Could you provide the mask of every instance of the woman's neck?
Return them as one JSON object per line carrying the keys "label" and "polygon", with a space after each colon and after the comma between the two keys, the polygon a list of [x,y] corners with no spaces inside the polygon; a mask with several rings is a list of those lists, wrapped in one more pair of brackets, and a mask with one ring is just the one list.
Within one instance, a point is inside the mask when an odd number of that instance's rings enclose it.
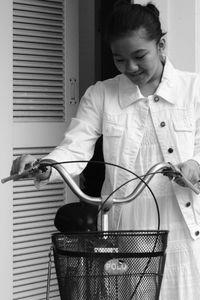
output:
{"label": "woman's neck", "polygon": [[147,97],[154,94],[156,91],[162,79],[163,72],[164,68],[164,64],[165,63],[161,62],[160,67],[155,77],[150,80],[152,81],[150,81],[143,86],[139,86],[141,92],[144,97]]}

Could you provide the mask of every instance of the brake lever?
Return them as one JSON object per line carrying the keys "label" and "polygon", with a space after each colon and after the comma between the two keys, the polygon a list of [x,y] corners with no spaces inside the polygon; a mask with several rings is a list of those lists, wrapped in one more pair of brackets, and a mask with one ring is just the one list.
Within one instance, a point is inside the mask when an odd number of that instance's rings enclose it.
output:
{"label": "brake lever", "polygon": [[184,184],[182,185],[189,188],[197,194],[200,194],[200,190],[186,178],[180,170],[175,166],[170,163],[169,162],[170,166],[171,167],[167,167],[163,169],[162,173],[166,176],[171,180],[175,181],[175,183],[177,179],[182,181],[180,182]]}
{"label": "brake lever", "polygon": [[30,168],[28,168],[25,170],[20,174],[14,174],[2,179],[1,182],[1,183],[5,183],[12,180],[15,181],[19,180],[20,179],[31,177],[34,177],[34,174],[38,171],[36,170],[41,169],[44,173],[45,171],[44,167],[45,168],[46,168],[45,166],[41,166],[40,164],[40,160],[36,160]]}

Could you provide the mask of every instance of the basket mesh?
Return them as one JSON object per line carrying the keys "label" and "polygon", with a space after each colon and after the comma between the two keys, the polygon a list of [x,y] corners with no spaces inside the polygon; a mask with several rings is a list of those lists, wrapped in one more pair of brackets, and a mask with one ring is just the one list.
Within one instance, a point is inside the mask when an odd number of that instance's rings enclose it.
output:
{"label": "basket mesh", "polygon": [[165,261],[165,254],[168,232],[166,231],[124,231],[112,232],[97,232],[70,234],[66,234],[58,233],[53,235],[52,238],[54,249],[54,258],[60,292],[61,300],[132,300],[130,299],[154,300],[158,299],[161,285]]}

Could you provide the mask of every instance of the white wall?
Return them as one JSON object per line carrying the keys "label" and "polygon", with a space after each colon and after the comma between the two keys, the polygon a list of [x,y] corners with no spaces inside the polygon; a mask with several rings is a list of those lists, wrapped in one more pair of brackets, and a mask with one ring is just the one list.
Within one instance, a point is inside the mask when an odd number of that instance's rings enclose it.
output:
{"label": "white wall", "polygon": [[193,0],[187,1],[189,0],[178,0],[169,2],[168,11],[168,43],[169,45],[168,50],[168,54],[171,60],[175,63],[176,67],[184,70],[195,71],[195,27],[195,1]]}
{"label": "white wall", "polygon": [[[153,0],[152,2],[159,8],[161,15],[161,21],[163,25],[163,30],[167,32],[167,54],[176,67],[183,70],[194,71],[200,71],[199,61],[200,51],[200,5],[199,0]],[[134,3],[139,3],[143,4],[149,2],[148,0],[135,0]]]}
{"label": "white wall", "polygon": [[[12,158],[12,135],[13,137],[12,128],[12,0],[5,1],[0,1],[0,36],[1,38],[0,55],[0,129],[1,139],[0,156],[0,179],[1,179],[9,175]],[[0,212],[0,299],[11,300],[12,298],[12,183],[2,184],[0,182],[0,203],[1,207]]]}
{"label": "white wall", "polygon": [[85,91],[95,80],[95,12],[95,0],[85,0],[83,1],[79,1],[79,58],[79,88],[80,96],[82,96]]}

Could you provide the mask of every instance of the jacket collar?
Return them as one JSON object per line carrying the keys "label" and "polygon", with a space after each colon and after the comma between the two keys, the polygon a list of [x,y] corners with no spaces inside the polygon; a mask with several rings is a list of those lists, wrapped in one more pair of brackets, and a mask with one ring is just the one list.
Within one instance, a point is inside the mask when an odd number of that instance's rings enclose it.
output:
{"label": "jacket collar", "polygon": [[[168,58],[166,58],[162,77],[161,81],[155,94],[167,101],[173,104],[175,103],[176,95],[176,70],[171,63]],[[120,74],[122,75],[119,75],[119,102],[120,106],[122,109],[140,100],[145,98],[141,93],[139,87],[131,82],[124,74]]]}

